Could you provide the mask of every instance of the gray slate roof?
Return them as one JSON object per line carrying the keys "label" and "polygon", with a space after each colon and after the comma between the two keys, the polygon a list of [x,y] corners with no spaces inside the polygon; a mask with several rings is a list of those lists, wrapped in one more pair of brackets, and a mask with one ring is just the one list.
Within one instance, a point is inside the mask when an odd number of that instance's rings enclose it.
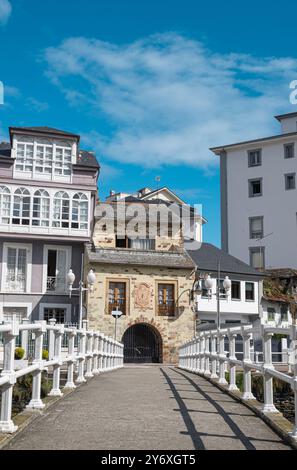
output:
{"label": "gray slate roof", "polygon": [[13,131],[18,131],[44,133],[56,135],[67,136],[74,137],[79,140],[80,136],[77,134],[62,130],[46,126],[36,126],[34,127],[11,127],[9,128],[10,132]]}
{"label": "gray slate roof", "polygon": [[193,250],[188,243],[185,243],[185,247],[189,256],[190,256],[195,264],[199,270],[206,271],[217,271],[218,266],[218,262],[220,259],[221,271],[223,272],[232,274],[232,273],[255,276],[264,277],[263,273],[257,271],[247,264],[233,256],[224,251],[209,243],[202,243],[200,249]]}
{"label": "gray slate roof", "polygon": [[87,250],[89,261],[93,263],[108,264],[143,266],[148,266],[181,269],[194,269],[194,264],[192,260],[186,252],[178,253],[167,252],[147,251],[120,249],[98,249],[94,251],[88,247]]}

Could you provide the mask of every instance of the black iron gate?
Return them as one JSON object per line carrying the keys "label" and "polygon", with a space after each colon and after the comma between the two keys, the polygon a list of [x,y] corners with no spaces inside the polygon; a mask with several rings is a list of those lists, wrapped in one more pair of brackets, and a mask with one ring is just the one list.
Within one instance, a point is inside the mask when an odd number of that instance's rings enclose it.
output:
{"label": "black iron gate", "polygon": [[161,339],[158,335],[149,325],[143,324],[137,324],[127,329],[123,336],[122,341],[124,345],[124,363],[157,363],[161,362]]}

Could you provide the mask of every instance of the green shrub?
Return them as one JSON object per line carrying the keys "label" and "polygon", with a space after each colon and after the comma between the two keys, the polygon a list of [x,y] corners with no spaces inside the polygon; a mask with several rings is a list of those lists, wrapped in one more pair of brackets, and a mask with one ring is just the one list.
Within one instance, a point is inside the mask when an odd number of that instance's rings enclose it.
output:
{"label": "green shrub", "polygon": [[49,352],[47,350],[43,350],[42,353],[42,359],[47,361],[49,358]]}
{"label": "green shrub", "polygon": [[[29,402],[31,398],[32,392],[32,382],[33,378],[31,374],[28,374],[18,379],[13,389],[13,412],[14,414],[22,411]],[[42,372],[41,391],[41,398],[47,396],[51,389],[52,385],[52,381],[48,379],[46,372]]]}
{"label": "green shrub", "polygon": [[19,347],[18,347],[16,348],[15,349],[15,358],[16,360],[20,360],[23,359],[23,358],[25,354],[25,350],[23,348]]}

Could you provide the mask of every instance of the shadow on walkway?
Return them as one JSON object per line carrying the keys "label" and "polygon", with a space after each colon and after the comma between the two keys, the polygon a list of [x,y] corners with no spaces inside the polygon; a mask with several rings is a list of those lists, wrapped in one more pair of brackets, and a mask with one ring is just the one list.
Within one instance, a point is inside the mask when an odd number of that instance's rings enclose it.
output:
{"label": "shadow on walkway", "polygon": [[[228,401],[226,400],[215,399],[208,393],[204,390],[192,379],[187,375],[177,369],[171,368],[169,369],[184,379],[182,384],[179,379],[176,384],[174,379],[172,379],[164,369],[160,368],[163,375],[173,394],[173,396],[179,406],[178,410],[181,414],[189,435],[196,450],[201,450],[206,449],[202,439],[203,436],[209,436],[221,438],[235,439],[240,441],[246,450],[256,450],[256,448],[252,441],[258,441],[275,443],[277,441],[266,439],[259,439],[252,437],[248,437],[233,420],[231,416],[250,416],[252,415],[247,415],[243,405],[239,405],[243,408],[243,414],[231,413],[227,413],[224,408],[220,405],[220,402],[225,402],[232,403],[232,399]],[[199,413],[212,415],[217,414],[224,420],[233,435],[226,435],[201,432],[196,427],[191,416],[193,412],[199,414]],[[198,410],[189,409],[183,400],[205,400],[214,407],[214,411]],[[179,386],[182,386],[184,392],[184,386],[189,384],[193,387],[192,391],[198,392],[200,396],[195,398],[190,398],[182,397],[180,394]],[[206,381],[207,388],[215,393],[217,391],[213,386],[209,387],[209,385]],[[221,392],[215,394],[223,396],[225,395]],[[185,379],[189,383],[185,384]]]}

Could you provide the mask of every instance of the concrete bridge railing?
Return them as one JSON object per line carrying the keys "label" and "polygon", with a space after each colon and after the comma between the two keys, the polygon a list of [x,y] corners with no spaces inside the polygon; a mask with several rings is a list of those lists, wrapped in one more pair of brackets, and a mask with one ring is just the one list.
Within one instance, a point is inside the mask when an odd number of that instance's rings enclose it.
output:
{"label": "concrete bridge railing", "polygon": [[[247,326],[216,329],[198,332],[194,338],[181,346],[179,352],[179,368],[215,379],[221,384],[228,385],[228,390],[233,391],[238,390],[236,383],[236,368],[240,367],[243,371],[243,400],[256,400],[252,393],[251,372],[256,371],[261,374],[263,378],[264,402],[262,412],[267,413],[273,413],[278,412],[274,404],[273,385],[273,380],[278,379],[290,384],[294,394],[295,408],[295,425],[291,437],[297,440],[297,328],[294,324],[289,329],[268,327],[263,325],[255,329],[251,324]],[[272,338],[274,334],[287,335],[291,340],[291,347],[290,362],[288,366],[288,373],[277,371],[272,362]],[[257,339],[262,338],[263,350],[263,363],[253,361],[251,353],[251,340],[255,335]],[[236,357],[235,348],[236,339],[239,334],[242,338],[243,344],[243,356],[242,361]],[[229,351],[226,351],[225,337],[229,339]],[[226,379],[226,370],[229,370],[229,384]]]}
{"label": "concrete bridge railing", "polygon": [[[123,344],[97,331],[91,331],[87,329],[87,321],[83,321],[83,329],[69,328],[62,324],[57,324],[51,319],[48,325],[45,321],[40,321],[30,324],[19,324],[14,317],[11,323],[0,325],[0,332],[3,337],[3,367],[0,377],[1,407],[0,416],[0,433],[14,433],[17,429],[12,420],[12,410],[13,388],[18,378],[29,374],[33,374],[32,393],[31,400],[26,407],[30,409],[43,409],[45,405],[41,398],[41,387],[42,371],[52,367],[53,375],[53,383],[49,396],[62,396],[60,381],[61,367],[65,365],[67,372],[67,381],[64,388],[75,388],[74,378],[75,366],[77,366],[77,373],[76,382],[81,383],[97,374],[123,367]],[[22,336],[22,346],[27,348],[29,333],[34,335],[33,359],[24,367],[17,370],[15,366],[15,355],[16,337]],[[68,350],[66,354],[62,350],[62,339],[67,335]],[[47,360],[43,360],[43,349],[49,350],[49,356]]]}

